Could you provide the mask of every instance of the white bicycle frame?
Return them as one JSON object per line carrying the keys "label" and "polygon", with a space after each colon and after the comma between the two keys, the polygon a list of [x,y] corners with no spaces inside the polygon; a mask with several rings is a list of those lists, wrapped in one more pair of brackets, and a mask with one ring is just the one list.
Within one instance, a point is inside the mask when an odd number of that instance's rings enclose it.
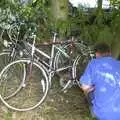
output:
{"label": "white bicycle frame", "polygon": [[32,45],[29,43],[26,44],[31,48],[32,48],[31,55],[32,58],[34,58],[34,53],[37,52],[41,55],[48,59],[49,59],[49,63],[48,63],[44,61],[43,61],[46,66],[47,64],[48,68],[48,71],[49,81],[51,85],[51,78],[54,74],[54,73],[62,71],[72,67],[73,66],[69,66],[68,64],[68,66],[56,69],[55,69],[53,65],[55,54],[55,49],[58,49],[56,50],[63,54],[66,58],[70,58],[70,57],[67,53],[66,54],[64,50],[61,50],[63,49],[54,44],[56,41],[57,36],[56,38],[57,34],[55,32],[54,34],[53,41],[51,42],[53,42],[51,50],[50,55],[49,55],[41,50],[35,47],[35,45],[36,35],[33,35],[34,41],[33,39],[33,44]]}

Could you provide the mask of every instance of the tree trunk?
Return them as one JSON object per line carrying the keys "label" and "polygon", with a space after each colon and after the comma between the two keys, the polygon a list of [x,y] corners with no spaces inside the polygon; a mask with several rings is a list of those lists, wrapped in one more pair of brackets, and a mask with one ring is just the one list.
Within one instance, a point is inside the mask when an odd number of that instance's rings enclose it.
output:
{"label": "tree trunk", "polygon": [[104,1],[100,0],[97,0],[97,4],[96,17],[96,22],[98,25],[102,25],[102,13],[103,15],[102,10],[102,2]]}
{"label": "tree trunk", "polygon": [[97,6],[98,12],[98,13],[102,11],[102,3],[103,1],[102,0],[98,0],[97,2],[98,8]]}
{"label": "tree trunk", "polygon": [[68,0],[51,0],[51,8],[52,16],[53,16],[55,20],[61,19],[62,20],[66,20],[68,15]]}
{"label": "tree trunk", "polygon": [[62,37],[66,36],[67,32],[67,29],[68,25],[67,27],[68,20],[67,22],[68,14],[69,11],[68,10],[69,5],[69,1],[67,0],[51,0],[51,18],[55,31],[57,31],[59,35],[59,37],[64,38]]}

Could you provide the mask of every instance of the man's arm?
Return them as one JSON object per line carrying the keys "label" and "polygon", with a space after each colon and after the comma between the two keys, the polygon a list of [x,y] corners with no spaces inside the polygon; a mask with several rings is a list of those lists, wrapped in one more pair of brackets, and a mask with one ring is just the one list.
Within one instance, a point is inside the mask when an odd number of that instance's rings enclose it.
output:
{"label": "man's arm", "polygon": [[83,74],[80,78],[79,81],[80,79],[81,89],[85,92],[83,93],[88,93],[94,90],[94,74],[93,76],[94,72],[93,70],[94,66],[94,61],[93,60],[89,62],[86,68],[84,73]]}

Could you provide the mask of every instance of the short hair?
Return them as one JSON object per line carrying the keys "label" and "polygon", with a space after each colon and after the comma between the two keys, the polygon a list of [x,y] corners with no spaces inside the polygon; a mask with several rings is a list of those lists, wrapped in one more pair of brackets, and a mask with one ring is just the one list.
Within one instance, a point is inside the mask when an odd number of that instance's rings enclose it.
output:
{"label": "short hair", "polygon": [[111,52],[111,50],[108,44],[107,44],[103,42],[99,43],[97,43],[94,47],[95,52],[105,53],[110,52]]}

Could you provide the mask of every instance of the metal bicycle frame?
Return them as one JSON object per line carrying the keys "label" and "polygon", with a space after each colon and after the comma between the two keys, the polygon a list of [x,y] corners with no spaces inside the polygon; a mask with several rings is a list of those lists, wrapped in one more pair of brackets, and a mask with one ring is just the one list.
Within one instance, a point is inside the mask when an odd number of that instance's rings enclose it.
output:
{"label": "metal bicycle frame", "polygon": [[[53,42],[51,50],[50,55],[49,55],[43,51],[35,47],[35,44],[36,36],[37,35],[33,34],[33,44],[27,43],[27,44],[31,49],[31,54],[30,52],[31,58],[31,63],[32,65],[32,61],[35,60],[35,56],[37,59],[36,58],[37,62],[39,62],[43,64],[43,67],[44,65],[47,69],[47,71],[46,71],[48,75],[49,83],[50,87],[51,85],[51,80],[55,73],[61,72],[61,71],[69,69],[73,70],[72,69],[72,65],[70,65],[68,64],[67,66],[59,68],[56,69],[54,65],[53,66],[54,60],[54,58],[56,54],[55,53],[55,49],[64,55],[65,57],[70,58],[70,55],[69,55],[61,48],[55,44],[54,44],[56,41],[57,35],[55,32],[54,35],[52,42]],[[36,52],[43,56],[49,60],[48,62],[45,61],[40,59],[35,53]],[[60,43],[57,44],[60,45]]]}
{"label": "metal bicycle frame", "polygon": [[[69,58],[70,56],[66,53],[64,52],[66,51],[61,50],[63,49],[54,44],[52,44],[52,46],[51,50],[50,55],[49,55],[41,50],[35,47],[35,41],[36,35],[32,35],[34,36],[33,44],[32,45],[29,43],[26,44],[32,48],[31,55],[32,59],[34,59],[35,52],[37,52],[41,55],[50,60],[48,61],[50,62],[42,61],[42,62],[44,65],[48,67],[48,71],[53,74],[53,73],[62,71],[69,68],[70,67],[72,66],[69,66],[61,68],[55,69],[53,65],[55,54],[55,48],[58,52],[59,50],[61,54],[62,53],[64,56]],[[56,41],[56,34],[55,32],[53,39],[53,41],[51,42],[55,43]],[[41,62],[40,60],[39,62]]]}

